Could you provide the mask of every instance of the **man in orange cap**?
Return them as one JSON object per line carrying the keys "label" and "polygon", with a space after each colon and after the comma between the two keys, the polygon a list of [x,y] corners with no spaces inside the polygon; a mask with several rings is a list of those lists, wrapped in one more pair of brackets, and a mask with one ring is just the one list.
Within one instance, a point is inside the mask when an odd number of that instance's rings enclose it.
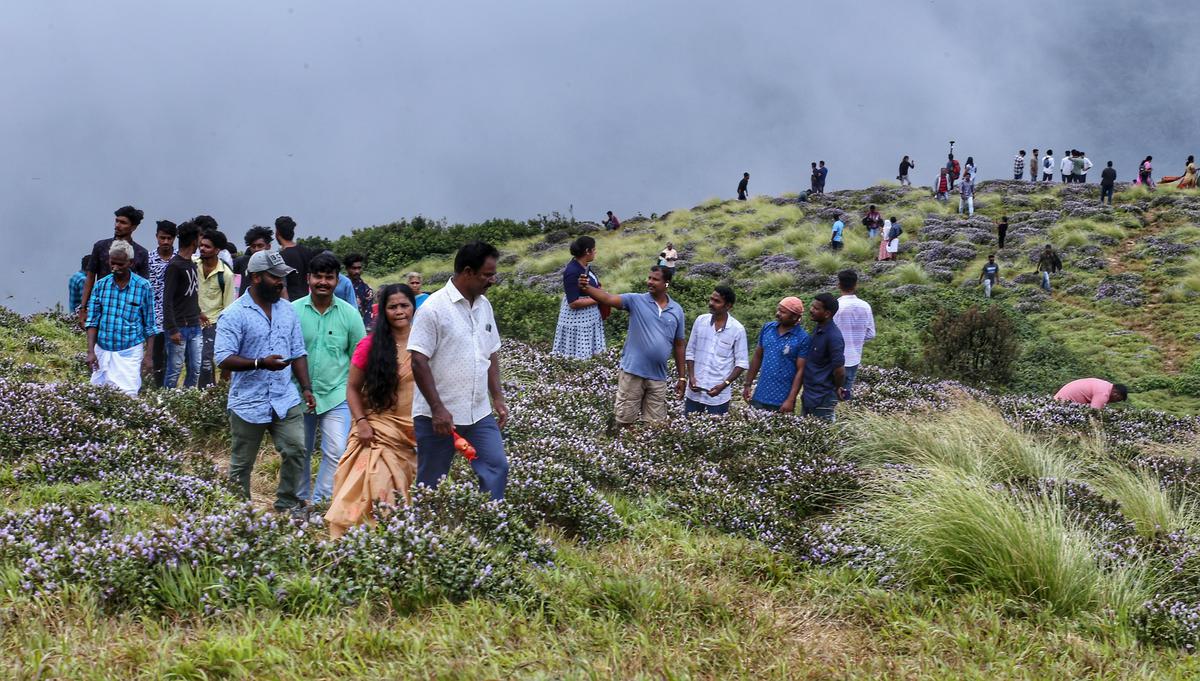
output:
{"label": "man in orange cap", "polygon": [[757,346],[748,371],[743,390],[743,398],[751,405],[764,410],[788,413],[794,412],[804,369],[811,343],[809,336],[799,324],[804,312],[804,304],[799,298],[790,296],[781,300],[777,306],[776,321],[765,324],[760,331]]}

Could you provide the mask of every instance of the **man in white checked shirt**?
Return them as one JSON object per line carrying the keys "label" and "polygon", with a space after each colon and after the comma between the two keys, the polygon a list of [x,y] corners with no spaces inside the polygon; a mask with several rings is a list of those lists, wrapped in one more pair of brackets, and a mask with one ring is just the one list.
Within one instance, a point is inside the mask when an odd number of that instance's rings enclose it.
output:
{"label": "man in white checked shirt", "polygon": [[839,288],[842,294],[838,300],[838,309],[834,317],[835,324],[841,331],[845,344],[844,350],[845,362],[845,377],[840,396],[842,400],[852,399],[852,387],[860,363],[864,344],[875,337],[876,332],[871,305],[856,296],[858,276],[854,270],[844,270],[838,274]]}
{"label": "man in white checked shirt", "polygon": [[732,394],[730,386],[749,366],[747,339],[744,326],[729,314],[735,300],[735,295],[731,288],[722,285],[715,288],[708,302],[710,314],[701,315],[695,320],[685,353],[689,387],[685,400],[685,414],[700,413],[722,415],[728,412]]}

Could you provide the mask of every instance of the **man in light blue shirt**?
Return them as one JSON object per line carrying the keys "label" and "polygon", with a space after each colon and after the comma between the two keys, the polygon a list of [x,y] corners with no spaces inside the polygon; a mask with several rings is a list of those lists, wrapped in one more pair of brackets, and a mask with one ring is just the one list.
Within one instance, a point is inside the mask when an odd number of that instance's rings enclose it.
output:
{"label": "man in light blue shirt", "polygon": [[831,249],[835,251],[840,250],[843,246],[843,239],[844,225],[843,221],[839,218],[832,224]]}
{"label": "man in light blue shirt", "polygon": [[[220,368],[232,372],[228,401],[231,436],[230,477],[245,499],[250,498],[250,477],[264,433],[269,431],[275,446],[281,453],[282,462],[274,507],[279,511],[303,512],[305,504],[298,496],[304,464],[304,412],[316,406],[308,371],[306,350],[299,320],[291,304],[282,298],[285,277],[293,271],[277,252],[261,251],[252,255],[245,270],[251,282],[246,293],[225,310],[218,320],[214,357]],[[295,377],[301,392],[291,380]]]}
{"label": "man in light blue shirt", "polygon": [[622,427],[628,427],[639,421],[661,425],[667,420],[667,360],[673,353],[679,378],[676,384],[676,395],[683,397],[687,381],[685,354],[685,317],[681,306],[667,295],[672,273],[667,267],[653,266],[647,280],[648,293],[615,295],[591,285],[587,276],[580,276],[580,293],[616,309],[624,309],[630,313],[629,327],[620,365],[621,370],[614,409],[616,423]]}

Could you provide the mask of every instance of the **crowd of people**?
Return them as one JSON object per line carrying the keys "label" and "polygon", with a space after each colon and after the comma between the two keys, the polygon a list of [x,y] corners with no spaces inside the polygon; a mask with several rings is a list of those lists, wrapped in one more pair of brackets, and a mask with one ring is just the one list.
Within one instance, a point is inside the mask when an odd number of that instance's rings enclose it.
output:
{"label": "crowd of people", "polygon": [[[363,280],[365,255],[314,251],[296,242],[296,220],[281,215],[271,227],[253,226],[244,235],[241,255],[210,215],[179,222],[157,220],[153,253],[134,240],[145,213],[125,205],[114,212],[113,236],[96,242],[68,283],[68,303],[86,332],[91,381],[137,396],[145,377],[160,388],[187,389],[227,383],[231,446],[229,476],[242,495],[249,498],[251,474],[266,433],[282,458],[274,505],[277,510],[306,515],[322,507],[335,538],[357,523],[372,522],[376,504],[408,501],[412,484],[438,485],[458,452],[467,453],[481,488],[495,499],[504,498],[508,467],[501,432],[508,418],[499,367],[500,334],[485,292],[495,283],[499,251],[478,240],[461,246],[455,257],[453,276],[436,293],[424,293],[419,271],[376,290]],[[807,302],[787,295],[776,304],[775,319],[761,326],[752,353],[746,328],[732,315],[738,293],[726,284],[714,287],[704,312],[687,328],[685,310],[669,295],[680,257],[669,242],[648,270],[645,292],[614,294],[606,290],[592,267],[598,244],[583,235],[571,243],[553,348],[555,354],[584,360],[606,351],[604,323],[614,309],[629,314],[614,401],[614,430],[668,421],[671,395],[683,401],[684,414],[727,415],[739,380],[742,399],[752,408],[835,421],[838,403],[850,400],[864,345],[877,334],[870,304],[856,296],[858,274],[851,269],[838,273],[839,296],[823,292]],[[974,215],[974,158],[961,166],[951,153],[931,187],[941,201],[958,185],[960,214]],[[1127,398],[1126,386],[1082,378],[1063,387],[1054,397],[1099,408]],[[879,239],[878,261],[897,258],[903,226],[871,205],[861,220],[869,239]],[[1052,150],[1034,150],[1027,167],[1024,149],[1013,160],[1014,179],[1051,182],[1056,162]],[[1092,164],[1083,152],[1072,149],[1060,164],[1062,182],[1085,182]],[[1048,244],[1036,264],[1045,291],[1063,262]],[[987,297],[1000,279],[994,253],[979,275]],[[1183,176],[1162,178],[1184,188],[1196,186],[1195,158],[1189,156]],[[1109,161],[1101,176],[1101,201],[1111,203],[1116,173]],[[823,193],[828,171],[823,160],[812,164],[811,193]],[[847,225],[839,218],[831,228],[830,249],[842,248]],[[1137,182],[1153,188],[1151,156],[1139,165]],[[904,156],[897,178],[906,186],[916,161]],[[1007,215],[996,224],[998,247],[1005,248]],[[322,458],[314,481],[310,465],[319,441]],[[738,185],[738,199],[748,199],[749,172]],[[604,228],[618,230],[621,222],[609,210]],[[674,359],[674,390],[668,373]]]}

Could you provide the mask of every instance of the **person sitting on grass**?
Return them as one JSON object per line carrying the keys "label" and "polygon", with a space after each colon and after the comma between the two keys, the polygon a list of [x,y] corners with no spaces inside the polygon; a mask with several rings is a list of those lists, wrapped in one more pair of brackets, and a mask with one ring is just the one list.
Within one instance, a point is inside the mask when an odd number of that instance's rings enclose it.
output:
{"label": "person sitting on grass", "polygon": [[1111,383],[1098,378],[1086,378],[1073,381],[1062,387],[1054,396],[1054,400],[1090,405],[1093,409],[1102,410],[1110,403],[1126,401],[1129,392],[1125,385]]}

